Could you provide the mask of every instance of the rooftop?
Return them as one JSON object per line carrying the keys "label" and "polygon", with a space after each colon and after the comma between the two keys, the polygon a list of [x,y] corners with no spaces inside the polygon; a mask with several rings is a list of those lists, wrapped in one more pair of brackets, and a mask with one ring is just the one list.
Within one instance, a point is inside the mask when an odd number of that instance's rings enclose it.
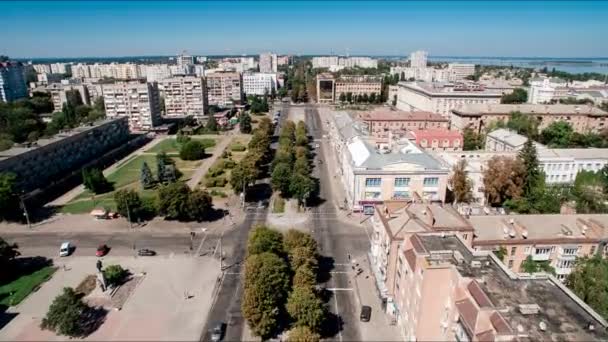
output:
{"label": "rooftop", "polygon": [[393,143],[389,146],[385,144],[385,148],[379,148],[373,145],[359,136],[355,136],[347,147],[350,153],[355,167],[360,169],[377,170],[385,169],[414,171],[419,170],[444,170],[441,162],[419,148],[407,139],[403,139]]}
{"label": "rooftop", "polygon": [[406,112],[407,111],[393,110],[385,107],[381,107],[373,110],[374,111],[361,113],[359,116],[362,120],[375,121],[434,121],[445,122],[449,121],[448,118],[443,117],[442,115],[429,112],[420,111]]}
{"label": "rooftop", "polygon": [[531,244],[530,240],[543,240],[549,243],[556,240],[562,243],[568,243],[568,239],[574,243],[587,240],[596,240],[608,237],[608,214],[582,214],[572,215],[552,214],[516,215],[482,216],[470,216],[469,221],[475,230],[474,245],[489,244],[504,241],[512,243],[524,243]]}
{"label": "rooftop", "polygon": [[414,235],[426,251],[426,259],[429,267],[453,265],[462,277],[471,298],[457,301],[456,305],[465,324],[476,326],[483,325],[482,315],[486,314],[486,323],[491,328],[483,332],[485,338],[475,335],[481,340],[493,340],[494,334],[507,337],[513,335],[509,340],[544,341],[586,341],[607,339],[606,327],[608,323],[556,279],[548,276],[525,277],[516,275],[507,270],[495,257],[487,254],[474,254],[455,236],[421,235]]}
{"label": "rooftop", "polygon": [[458,96],[497,97],[497,98],[502,96],[502,92],[492,89],[486,89],[482,86],[478,84],[461,84],[438,82],[427,82],[417,81],[415,82],[400,82],[397,84],[401,87],[407,88],[415,91],[422,92],[428,95],[439,96]]}
{"label": "rooftop", "polygon": [[456,114],[471,116],[479,116],[483,114],[508,114],[514,112],[519,112],[527,114],[569,115],[575,115],[579,114],[588,115],[608,115],[607,113],[591,105],[576,105],[554,104],[550,105],[546,104],[467,104],[457,109],[453,109],[452,112]]}
{"label": "rooftop", "polygon": [[563,149],[548,149],[538,150],[539,159],[540,158],[546,159],[553,158],[584,159],[608,159],[608,148],[565,148]]}
{"label": "rooftop", "polygon": [[[515,147],[523,146],[527,142],[528,138],[522,135],[521,135],[514,131],[508,129],[500,128],[488,133],[488,137],[490,137],[503,142],[510,146]],[[537,149],[546,147],[544,145],[536,144]]]}

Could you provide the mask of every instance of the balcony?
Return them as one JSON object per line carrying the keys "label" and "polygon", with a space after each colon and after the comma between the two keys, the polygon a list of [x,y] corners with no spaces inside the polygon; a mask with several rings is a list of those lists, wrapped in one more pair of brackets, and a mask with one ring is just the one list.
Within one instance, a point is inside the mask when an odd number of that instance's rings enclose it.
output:
{"label": "balcony", "polygon": [[567,267],[560,268],[556,267],[555,270],[556,275],[567,275],[571,273],[572,269]]}
{"label": "balcony", "polygon": [[540,254],[532,254],[532,256],[531,256],[533,261],[548,261],[550,258],[550,253],[544,253]]}

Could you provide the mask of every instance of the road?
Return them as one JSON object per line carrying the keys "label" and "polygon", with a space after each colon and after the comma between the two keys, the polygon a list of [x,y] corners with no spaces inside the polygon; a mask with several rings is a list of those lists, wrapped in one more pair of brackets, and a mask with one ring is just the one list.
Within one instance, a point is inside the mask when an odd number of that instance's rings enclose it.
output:
{"label": "road", "polygon": [[[340,318],[336,323],[337,334],[334,338],[340,341],[361,341],[361,333],[359,329],[359,316],[360,310],[357,298],[351,282],[352,273],[349,256],[355,253],[363,254],[369,250],[369,240],[365,232],[361,227],[345,223],[336,219],[337,215],[334,203],[338,203],[341,199],[331,192],[329,182],[334,181],[332,174],[328,169],[328,163],[319,164],[319,160],[326,160],[323,149],[317,148],[315,159],[315,175],[320,181],[320,193],[321,203],[317,206],[312,208],[314,223],[313,234],[319,245],[320,255],[330,258],[333,262],[333,267],[330,278],[324,285],[328,289],[332,289],[333,295],[329,303],[329,310]],[[323,144],[328,143],[321,137],[325,134],[318,111],[314,105],[308,104],[305,108],[306,120],[309,132],[316,143]]]}

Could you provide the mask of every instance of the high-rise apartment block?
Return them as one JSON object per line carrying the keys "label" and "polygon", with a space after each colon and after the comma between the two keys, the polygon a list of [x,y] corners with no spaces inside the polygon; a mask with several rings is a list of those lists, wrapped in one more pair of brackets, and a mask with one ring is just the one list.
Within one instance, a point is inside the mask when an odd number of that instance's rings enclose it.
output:
{"label": "high-rise apartment block", "polygon": [[176,58],[176,62],[178,66],[191,65],[195,64],[194,63],[194,57],[190,55],[184,53],[182,54],[177,56]]}
{"label": "high-rise apartment block", "polygon": [[25,80],[23,64],[19,62],[2,62],[0,65],[0,101],[5,102],[13,101],[27,96],[27,88]]}
{"label": "high-rise apartment block", "polygon": [[244,73],[243,76],[243,90],[246,95],[263,95],[266,93],[270,94],[274,89],[276,92],[277,86],[277,78],[275,73]]}
{"label": "high-rise apartment block", "polygon": [[204,79],[200,77],[190,76],[184,76],[182,77],[173,77],[164,79],[161,84],[164,91],[165,107],[165,113],[166,117],[187,116],[202,117],[206,110],[206,88]]}
{"label": "high-rise apartment block", "polygon": [[208,104],[223,107],[228,107],[232,106],[236,103],[242,102],[243,96],[242,79],[241,74],[233,72],[220,72],[216,73],[207,74],[207,82]]}
{"label": "high-rise apartment block", "polygon": [[276,73],[277,71],[277,56],[276,54],[268,53],[262,53],[264,54],[260,54],[259,68],[261,73]]}
{"label": "high-rise apartment block", "polygon": [[427,66],[428,52],[424,51],[415,51],[410,54],[410,66],[416,68],[424,68]]}
{"label": "high-rise apartment block", "polygon": [[132,131],[139,131],[148,130],[159,124],[161,120],[160,111],[159,91],[157,83],[125,82],[120,82],[113,84],[107,84],[103,85],[103,94],[107,118],[128,117],[129,121],[129,126]]}

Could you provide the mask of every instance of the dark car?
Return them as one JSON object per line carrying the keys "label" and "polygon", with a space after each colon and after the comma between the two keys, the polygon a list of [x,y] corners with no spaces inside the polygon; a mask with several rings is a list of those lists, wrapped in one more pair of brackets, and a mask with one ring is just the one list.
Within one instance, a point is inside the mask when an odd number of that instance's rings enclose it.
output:
{"label": "dark car", "polygon": [[360,320],[363,322],[369,322],[371,317],[372,308],[369,306],[362,306],[361,309]]}
{"label": "dark car", "polygon": [[138,256],[155,256],[156,254],[157,253],[153,250],[145,248],[138,250]]}
{"label": "dark car", "polygon": [[106,255],[109,251],[109,247],[105,244],[101,244],[103,245],[99,245],[96,251],[96,256],[98,257],[102,257]]}
{"label": "dark car", "polygon": [[222,340],[224,334],[225,324],[221,322],[214,324],[214,326],[210,332],[211,341],[214,342],[218,342]]}

